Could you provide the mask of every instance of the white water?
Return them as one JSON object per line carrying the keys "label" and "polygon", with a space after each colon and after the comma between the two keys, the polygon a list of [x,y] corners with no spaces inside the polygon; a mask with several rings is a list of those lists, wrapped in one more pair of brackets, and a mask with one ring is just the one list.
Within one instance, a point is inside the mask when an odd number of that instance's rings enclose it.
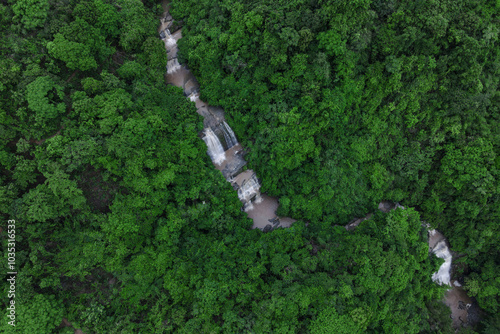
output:
{"label": "white water", "polygon": [[168,49],[170,49],[176,46],[176,41],[172,36],[168,36],[168,37],[165,41],[167,48]]}
{"label": "white water", "polygon": [[445,284],[450,285],[450,272],[452,261],[452,256],[447,245],[445,240],[440,240],[436,245],[433,250],[433,252],[436,256],[445,260],[445,261],[441,266],[438,271],[432,275],[432,279],[440,285]]}
{"label": "white water", "polygon": [[215,164],[220,165],[225,159],[225,152],[221,143],[217,136],[214,133],[211,128],[205,128],[205,135],[203,138],[208,148],[208,153],[212,160]]}
{"label": "white water", "polygon": [[247,202],[244,206],[244,211],[247,212],[252,211],[254,208],[253,204],[251,203],[253,202]]}
{"label": "white water", "polygon": [[170,30],[167,28],[166,28],[160,33],[160,37],[163,41],[164,40],[167,50],[168,51],[175,47],[176,47],[176,41],[174,37],[171,34]]}
{"label": "white water", "polygon": [[177,58],[170,60],[167,63],[167,74],[171,74],[177,71],[181,68],[181,65],[179,63]]}
{"label": "white water", "polygon": [[228,149],[238,144],[238,142],[233,131],[228,124],[224,121],[223,122],[221,127],[225,138],[227,146],[227,150]]}
{"label": "white water", "polygon": [[[159,31],[160,37],[165,43],[168,60],[166,78],[167,83],[182,88],[188,99],[195,103],[198,113],[204,117],[208,115],[207,104],[199,99],[199,86],[193,76],[185,66],[181,66],[177,59],[178,46],[176,41],[183,37],[180,29],[172,34],[168,28],[171,27],[173,18],[168,12],[168,0],[163,0],[162,5],[165,11],[164,16],[160,21],[160,27]],[[276,210],[278,206],[278,202],[276,198],[260,195],[259,185],[256,177],[251,170],[246,170],[228,179],[234,186],[243,187],[240,197],[243,203],[245,211],[249,212],[248,216],[253,220],[253,228],[263,229],[269,224],[269,220],[276,218]],[[203,138],[208,147],[207,151],[219,171],[228,170],[239,164],[242,157],[232,155],[241,154],[242,149],[238,142],[234,133],[228,124],[216,117],[221,122],[214,133],[211,128],[205,130]],[[280,217],[280,227],[290,227],[295,220],[285,217]],[[228,151],[224,152],[224,145],[228,146]],[[246,181],[250,182],[243,186]]]}
{"label": "white water", "polygon": [[240,200],[244,203],[245,207],[245,211],[249,211],[253,209],[252,200],[255,196],[255,202],[259,204],[262,200],[259,189],[260,189],[260,185],[253,174],[252,177],[245,181],[238,190],[238,196]]}
{"label": "white water", "polygon": [[263,200],[262,195],[261,197],[260,193],[261,192],[257,193],[256,198],[254,200],[255,203],[258,204],[262,202]]}
{"label": "white water", "polygon": [[193,93],[189,95],[189,98],[191,102],[195,102],[199,100],[199,94],[197,93]]}

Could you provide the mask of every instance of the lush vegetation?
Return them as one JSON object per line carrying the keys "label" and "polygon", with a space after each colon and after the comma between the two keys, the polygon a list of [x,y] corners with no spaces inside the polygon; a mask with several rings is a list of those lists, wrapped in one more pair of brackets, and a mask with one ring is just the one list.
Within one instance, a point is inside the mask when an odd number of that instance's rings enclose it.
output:
{"label": "lush vegetation", "polygon": [[185,20],[184,37],[180,42],[181,52],[201,82],[203,99],[224,107],[236,132],[250,151],[248,159],[263,181],[264,190],[280,198],[282,214],[309,221],[314,226],[346,223],[354,216],[361,217],[377,208],[382,199],[396,201],[419,210],[423,219],[444,233],[459,256],[460,269],[466,276],[467,288],[485,310],[493,314],[500,313],[500,234],[500,132],[499,93],[500,63],[498,1],[455,0],[423,1],[202,1],[174,1],[173,14]]}
{"label": "lush vegetation", "polygon": [[[0,330],[7,333],[69,333],[74,330],[60,325],[64,317],[87,333],[413,333],[451,332],[449,313],[438,301],[445,290],[430,280],[441,262],[428,254],[427,235],[422,219],[444,232],[457,252],[466,287],[487,313],[487,322],[479,330],[492,334],[499,328],[500,292],[499,205],[500,134],[498,81],[500,77],[498,3],[467,1],[416,2],[380,1],[275,1],[193,0],[173,1],[172,14],[184,22],[181,55],[202,84],[202,99],[225,108],[230,125],[249,152],[247,158],[263,182],[263,191],[280,197],[280,214],[300,219],[290,228],[266,233],[252,229],[233,188],[212,165],[199,134],[203,121],[179,88],[164,85],[166,53],[156,31],[162,9],[156,1],[122,0],[5,0],[0,2],[0,195],[1,228],[7,231],[7,219],[16,219],[16,327],[11,327],[3,314]],[[408,209],[382,213],[375,209],[381,200],[401,201]],[[351,233],[341,226],[369,212],[376,213]],[[1,233],[3,262],[7,264],[7,234]],[[8,281],[0,283],[2,295],[7,297]],[[5,311],[8,299],[2,297],[2,307]]]}

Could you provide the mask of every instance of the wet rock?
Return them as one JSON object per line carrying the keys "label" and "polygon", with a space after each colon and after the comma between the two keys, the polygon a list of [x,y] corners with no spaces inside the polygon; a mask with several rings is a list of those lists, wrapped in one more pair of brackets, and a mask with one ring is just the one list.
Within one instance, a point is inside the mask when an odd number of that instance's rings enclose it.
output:
{"label": "wet rock", "polygon": [[346,230],[350,231],[353,230],[363,221],[371,218],[373,214],[369,213],[366,217],[362,218],[355,218],[352,220],[345,226]]}
{"label": "wet rock", "polygon": [[272,231],[273,229],[272,225],[269,224],[265,226],[263,230],[264,234],[265,233]]}
{"label": "wet rock", "polygon": [[384,201],[380,202],[378,207],[379,209],[380,210],[387,213],[388,212],[395,208],[395,204],[389,201]]}
{"label": "wet rock", "polygon": [[183,86],[184,94],[187,96],[191,95],[189,94],[197,93],[199,90],[199,85],[197,81],[194,77],[192,77],[184,83],[184,88]]}
{"label": "wet rock", "polygon": [[224,111],[222,108],[218,107],[209,106],[208,109],[211,115],[216,119],[217,123],[216,125],[224,121]]}
{"label": "wet rock", "polygon": [[281,223],[280,222],[280,221],[278,217],[275,217],[271,219],[268,219],[269,222],[271,222],[274,228]]}
{"label": "wet rock", "polygon": [[203,123],[205,128],[209,127],[213,129],[216,128],[219,123],[219,120],[211,113],[209,109],[210,107],[204,109],[204,118]]}
{"label": "wet rock", "polygon": [[481,319],[480,316],[480,311],[479,307],[475,301],[467,310],[467,325],[469,326],[473,326],[477,324]]}
{"label": "wet rock", "polygon": [[222,171],[221,171],[223,175],[226,179],[229,179],[233,177],[238,174],[242,167],[246,165],[246,161],[242,159],[233,159],[231,162],[227,163]]}
{"label": "wet rock", "polygon": [[204,128],[208,127],[205,121],[206,117],[208,117],[210,114],[206,106],[203,106],[199,108],[198,107],[197,111],[204,119]]}
{"label": "wet rock", "polygon": [[182,20],[178,21],[174,20],[173,21],[169,23],[169,28],[172,34],[173,34],[177,31],[182,28],[183,24],[183,22]]}

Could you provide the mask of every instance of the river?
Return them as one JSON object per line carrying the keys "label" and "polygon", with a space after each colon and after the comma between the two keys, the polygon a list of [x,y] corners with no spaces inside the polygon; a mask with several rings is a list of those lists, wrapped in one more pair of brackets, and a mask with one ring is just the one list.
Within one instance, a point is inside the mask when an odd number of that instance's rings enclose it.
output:
{"label": "river", "polygon": [[194,76],[185,65],[180,64],[177,57],[178,49],[177,42],[182,36],[182,28],[175,31],[168,30],[172,27],[173,19],[169,13],[169,1],[163,1],[164,14],[160,22],[159,32],[160,38],[164,41],[168,59],[166,76],[166,83],[182,88],[186,96],[195,104],[197,111],[204,119],[204,129],[202,137],[207,145],[207,152],[216,168],[221,171],[226,180],[231,183],[243,205],[243,209],[252,220],[253,224],[252,228],[257,228],[267,232],[279,227],[290,227],[295,220],[288,217],[279,217],[275,214],[279,204],[279,199],[260,193],[260,183],[255,172],[250,169],[245,169],[246,162],[243,157],[244,149],[238,141],[236,136],[224,117],[224,112],[221,108],[210,106],[199,98],[199,84]]}

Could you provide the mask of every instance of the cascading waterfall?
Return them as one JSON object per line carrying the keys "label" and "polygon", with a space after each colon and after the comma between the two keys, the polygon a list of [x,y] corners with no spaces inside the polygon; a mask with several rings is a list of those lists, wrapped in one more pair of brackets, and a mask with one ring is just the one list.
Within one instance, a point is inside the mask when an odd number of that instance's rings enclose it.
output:
{"label": "cascading waterfall", "polygon": [[238,144],[238,142],[235,135],[233,131],[230,127],[226,122],[224,120],[220,127],[224,135],[225,140],[227,145],[227,149],[228,149]]}
{"label": "cascading waterfall", "polygon": [[171,74],[175,72],[181,68],[181,66],[179,63],[177,58],[170,60],[167,63],[167,74]]}
{"label": "cascading waterfall", "polygon": [[199,100],[199,94],[197,93],[193,93],[188,96],[191,102],[197,102],[195,101]]}
{"label": "cascading waterfall", "polygon": [[[445,284],[450,285],[450,270],[452,262],[452,256],[447,245],[445,239],[437,243],[433,250],[433,252],[436,256],[445,260],[445,261],[440,267],[438,271],[432,275],[432,279],[440,285]],[[432,233],[432,231],[429,232]]]}
{"label": "cascading waterfall", "polygon": [[225,159],[225,152],[221,143],[217,136],[214,133],[211,128],[205,128],[205,135],[203,138],[208,148],[208,153],[212,160],[215,164],[220,165]]}
{"label": "cascading waterfall", "polygon": [[242,183],[241,187],[238,190],[238,196],[240,200],[244,203],[245,211],[249,211],[253,209],[252,198],[256,197],[255,198],[255,203],[260,203],[262,200],[259,189],[260,189],[260,185],[257,180],[254,173],[252,177]]}
{"label": "cascading waterfall", "polygon": [[165,28],[164,30],[160,32],[160,38],[165,41],[168,50],[169,50],[176,46],[177,43],[175,39],[168,28]]}
{"label": "cascading waterfall", "polygon": [[[267,196],[261,197],[259,182],[251,170],[241,172],[241,168],[246,164],[242,154],[243,148],[239,146],[236,136],[230,126],[225,122],[222,109],[209,106],[199,98],[199,84],[186,66],[182,66],[177,59],[178,49],[177,40],[183,37],[180,29],[173,33],[169,30],[173,25],[174,21],[167,8],[169,2],[164,2],[165,10],[164,16],[160,21],[159,36],[164,41],[167,54],[167,73],[166,78],[167,82],[181,88],[188,99],[196,104],[197,112],[204,117],[205,130],[201,137],[207,146],[207,152],[213,162],[235,189],[239,188],[238,195],[244,206],[245,211],[249,211],[249,217],[254,221],[253,228],[263,229],[268,227],[270,219],[276,218],[275,207],[279,206],[277,199]],[[286,218],[289,220],[281,226],[288,226],[294,223],[294,219]],[[253,203],[264,202],[254,209]],[[231,154],[226,156],[226,150],[232,148]],[[251,175],[250,179],[246,178]]]}
{"label": "cascading waterfall", "polygon": [[173,37],[169,35],[165,42],[167,47],[168,50],[169,48],[169,50],[176,46],[176,41]]}

